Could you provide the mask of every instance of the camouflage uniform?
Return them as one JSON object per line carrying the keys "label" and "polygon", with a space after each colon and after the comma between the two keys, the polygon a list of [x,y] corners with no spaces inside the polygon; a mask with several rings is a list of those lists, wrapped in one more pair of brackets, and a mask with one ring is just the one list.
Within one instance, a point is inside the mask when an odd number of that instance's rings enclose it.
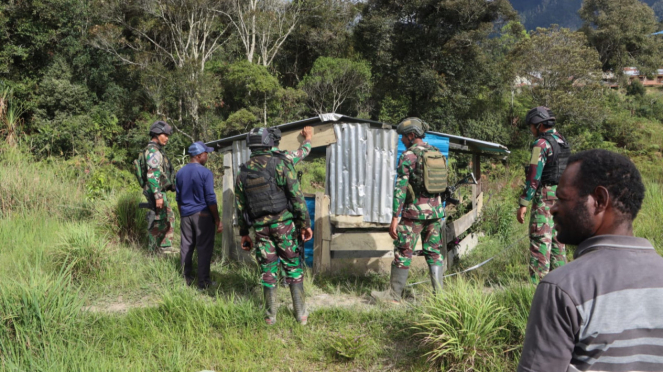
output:
{"label": "camouflage uniform", "polygon": [[272,147],[272,152],[279,152],[287,158],[292,161],[293,165],[295,165],[302,160],[307,157],[311,150],[311,140],[304,140],[301,147],[297,150],[288,152],[289,151],[283,151],[276,147]]}
{"label": "camouflage uniform", "polygon": [[176,253],[172,247],[174,219],[174,214],[172,209],[169,204],[166,194],[167,190],[173,191],[172,174],[172,166],[168,159],[161,151],[161,147],[156,142],[150,142],[145,151],[145,156],[147,167],[147,172],[146,176],[147,180],[144,190],[149,203],[153,205],[154,200],[163,199],[163,208],[148,211],[148,221],[152,221],[148,229],[150,249],[155,250],[159,249],[159,253]]}
{"label": "camouflage uniform", "polygon": [[394,191],[393,216],[402,215],[397,229],[398,237],[394,242],[395,248],[394,252],[395,256],[392,266],[402,269],[408,269],[411,263],[412,255],[420,234],[422,234],[424,255],[429,266],[442,266],[444,257],[440,249],[442,244],[441,233],[442,221],[444,217],[444,209],[440,194],[428,194],[424,189],[408,198],[408,188],[410,176],[416,170],[418,158],[414,151],[435,148],[425,143],[420,145],[414,144],[401,155],[397,171],[397,178]]}
{"label": "camouflage uniform", "polygon": [[[307,207],[292,163],[285,159],[276,164],[276,184],[284,190],[292,206],[292,211],[285,209],[277,214],[263,216],[252,222],[256,233],[255,238],[256,257],[261,268],[261,284],[268,288],[274,288],[277,283],[278,261],[280,257],[285,272],[287,284],[299,283],[303,282],[303,271],[300,264],[300,254],[296,236],[302,228],[310,228],[310,222]],[[236,205],[240,235],[245,236],[249,234],[250,225],[247,216],[248,202],[246,198],[245,189],[238,174],[235,187],[236,197]],[[264,168],[272,154],[272,149],[268,151],[253,151],[246,167]]]}
{"label": "camouflage uniform", "polygon": [[[553,149],[546,139],[539,137],[532,144],[532,152],[530,164],[527,171],[525,187],[519,201],[520,206],[532,206],[530,220],[530,258],[529,271],[532,282],[536,283],[552,269],[562,266],[566,263],[566,254],[565,245],[558,242],[550,209],[557,198],[555,194],[558,185],[541,185],[541,179],[542,173],[547,161],[553,154]],[[551,133],[554,138],[563,141],[563,137],[553,128],[545,132]]]}

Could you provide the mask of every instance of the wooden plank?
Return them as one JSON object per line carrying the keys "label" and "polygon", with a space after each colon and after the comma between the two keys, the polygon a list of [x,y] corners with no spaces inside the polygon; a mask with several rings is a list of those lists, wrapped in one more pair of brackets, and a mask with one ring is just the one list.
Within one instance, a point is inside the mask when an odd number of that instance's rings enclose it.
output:
{"label": "wooden plank", "polygon": [[330,253],[331,233],[331,226],[329,220],[329,196],[325,195],[322,193],[316,193],[315,223],[314,240],[314,258],[313,269],[315,273],[323,272],[329,270],[331,261]]}
{"label": "wooden plank", "polygon": [[485,193],[481,192],[478,197],[477,200],[477,214],[480,216],[483,208],[484,194]]}
{"label": "wooden plank", "polygon": [[385,224],[369,222],[364,222],[364,216],[338,215],[331,215],[330,218],[331,223],[338,228],[346,229],[359,228],[388,228],[390,224]]}
{"label": "wooden plank", "polygon": [[[321,125],[313,126],[313,137],[311,141],[312,147],[326,147],[326,146],[337,142],[336,135],[334,131],[334,124],[325,124]],[[300,134],[301,129],[291,131],[282,133],[282,138],[279,145],[279,149],[287,151],[293,151],[298,149],[301,145],[304,139]]]}
{"label": "wooden plank", "polygon": [[316,193],[315,198],[315,205],[316,205],[314,218],[315,224],[314,237],[313,260],[313,272],[319,272],[322,266],[322,245],[323,241],[322,236],[322,213],[323,193]]}
{"label": "wooden plank", "polygon": [[223,200],[222,221],[224,228],[224,232],[222,236],[222,256],[224,260],[229,260],[231,249],[234,249],[234,224],[235,204],[234,181],[232,163],[232,153],[227,151],[224,155],[224,173],[222,181],[222,196]]}
{"label": "wooden plank", "polygon": [[330,199],[329,195],[323,195],[322,200],[322,205],[323,213],[322,217],[323,227],[323,234],[322,236],[323,242],[327,242],[327,252],[329,249],[329,243],[332,239],[331,226],[329,218],[330,204]]}
{"label": "wooden plank", "polygon": [[[389,235],[387,231],[382,232],[378,231],[373,231],[367,232],[359,230],[360,231],[347,231],[334,234],[331,240],[331,251],[370,251],[393,250],[393,240]],[[422,239],[418,239],[415,250],[418,250],[422,249]]]}
{"label": "wooden plank", "polygon": [[379,257],[377,258],[388,257],[393,257],[393,250],[357,250],[351,251],[347,250],[343,250],[337,251],[333,250],[329,253],[331,253],[331,259],[344,259],[367,258],[372,258]]}

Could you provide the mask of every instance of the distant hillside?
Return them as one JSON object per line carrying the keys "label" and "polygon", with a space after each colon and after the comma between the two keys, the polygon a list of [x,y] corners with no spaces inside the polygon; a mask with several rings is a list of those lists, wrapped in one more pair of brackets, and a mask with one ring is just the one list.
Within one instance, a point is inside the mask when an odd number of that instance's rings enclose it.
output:
{"label": "distant hillside", "polygon": [[[552,24],[556,24],[573,29],[579,28],[583,23],[577,13],[582,4],[582,0],[511,0],[512,5],[520,14],[523,23],[528,30],[532,30],[538,27],[547,27]],[[644,0],[644,2],[651,6],[660,20],[663,16],[663,0]]]}

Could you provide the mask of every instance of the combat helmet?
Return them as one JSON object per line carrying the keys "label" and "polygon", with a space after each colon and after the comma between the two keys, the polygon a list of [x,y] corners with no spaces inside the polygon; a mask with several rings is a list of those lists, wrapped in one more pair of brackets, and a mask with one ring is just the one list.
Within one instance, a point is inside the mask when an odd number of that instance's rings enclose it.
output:
{"label": "combat helmet", "polygon": [[272,133],[274,140],[274,145],[277,146],[278,146],[282,137],[282,133],[280,129],[278,127],[274,127],[269,129]]}
{"label": "combat helmet", "polygon": [[160,121],[155,121],[150,127],[150,136],[154,137],[159,135],[160,134],[172,135],[172,127],[168,124],[166,122],[162,121],[158,120]]}
{"label": "combat helmet", "polygon": [[258,148],[263,147],[272,148],[274,145],[274,137],[273,132],[266,128],[254,128],[247,134],[246,141],[249,148]]}
{"label": "combat helmet", "polygon": [[420,119],[415,117],[409,117],[404,119],[398,124],[397,129],[397,133],[400,135],[405,135],[411,133],[415,133],[417,138],[422,138],[425,136],[425,132],[429,130],[429,124]]}
{"label": "combat helmet", "polygon": [[544,106],[538,106],[528,111],[525,121],[525,125],[537,125],[542,124],[546,126],[554,126],[556,119],[552,111],[548,108]]}

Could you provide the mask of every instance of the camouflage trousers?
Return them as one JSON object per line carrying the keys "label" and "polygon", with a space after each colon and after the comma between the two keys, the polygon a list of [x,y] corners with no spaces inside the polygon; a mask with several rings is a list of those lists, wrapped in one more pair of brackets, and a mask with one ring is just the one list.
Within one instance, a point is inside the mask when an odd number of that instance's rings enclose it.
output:
{"label": "camouflage trousers", "polygon": [[293,221],[289,220],[287,221],[255,228],[255,239],[256,257],[261,270],[261,284],[265,287],[274,288],[277,283],[279,257],[285,274],[286,284],[298,283],[303,281],[303,270],[300,264],[300,253],[297,241],[297,230]]}
{"label": "camouflage trousers", "polygon": [[566,263],[566,252],[565,245],[558,242],[553,220],[550,210],[556,199],[555,193],[557,186],[544,186],[535,193],[532,203],[532,209],[530,219],[530,260],[529,271],[530,277],[533,283],[537,283],[552,269],[562,266]]}
{"label": "camouflage trousers", "polygon": [[[172,244],[174,233],[174,214],[164,192],[163,199],[164,203],[162,208],[155,211],[149,210],[148,213],[148,234],[150,250],[160,253],[173,253]],[[150,224],[150,222],[153,216],[153,220]]]}
{"label": "camouflage trousers", "polygon": [[422,236],[423,253],[429,266],[441,266],[443,263],[443,255],[440,250],[442,243],[442,237],[441,233],[442,223],[443,219],[423,220],[418,220],[401,218],[397,230],[398,237],[394,242],[394,260],[392,266],[403,269],[408,269],[411,263],[413,253],[420,235]]}

